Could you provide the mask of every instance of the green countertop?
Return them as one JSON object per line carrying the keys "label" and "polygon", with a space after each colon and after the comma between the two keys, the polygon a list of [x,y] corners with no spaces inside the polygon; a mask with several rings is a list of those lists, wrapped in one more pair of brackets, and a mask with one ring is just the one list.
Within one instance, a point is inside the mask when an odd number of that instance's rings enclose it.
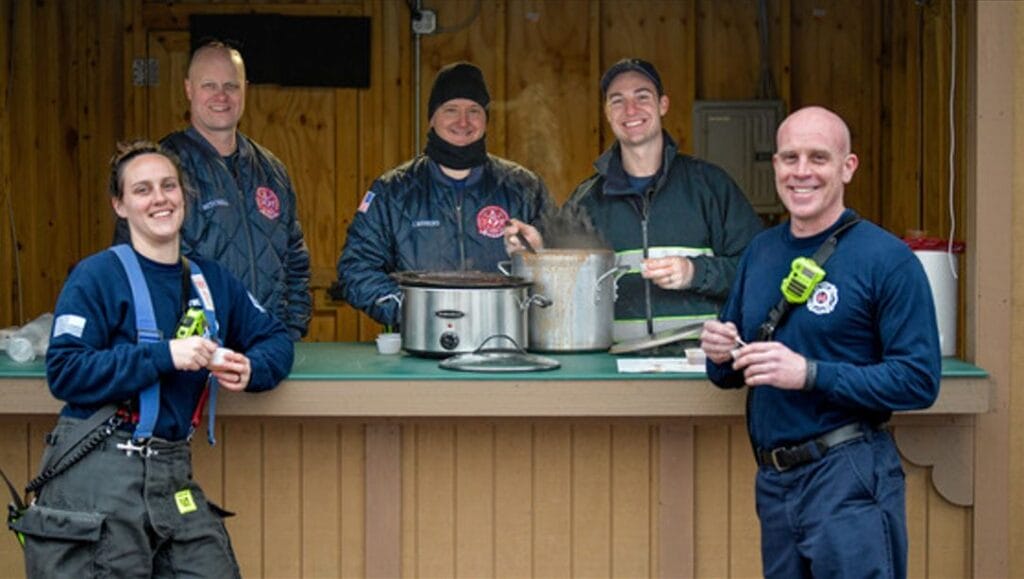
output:
{"label": "green countertop", "polygon": [[[704,379],[704,373],[663,373],[623,374],[616,371],[616,357],[606,353],[544,354],[559,361],[562,367],[552,371],[535,372],[495,373],[461,372],[438,368],[438,360],[407,355],[379,355],[372,343],[298,343],[296,347],[295,363],[289,380],[393,380],[397,377],[409,380],[521,380],[525,379],[559,381],[598,380],[659,380],[669,376],[687,379]],[[0,378],[42,378],[45,374],[43,360],[23,364],[15,363],[5,354],[0,354]],[[988,376],[986,371],[967,362],[954,358],[943,358],[942,372],[943,378],[984,378]]]}

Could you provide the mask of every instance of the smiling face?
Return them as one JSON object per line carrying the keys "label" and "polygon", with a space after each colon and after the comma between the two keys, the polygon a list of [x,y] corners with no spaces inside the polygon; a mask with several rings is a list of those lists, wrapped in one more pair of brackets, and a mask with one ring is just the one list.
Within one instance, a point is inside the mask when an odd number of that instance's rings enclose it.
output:
{"label": "smiling face", "polygon": [[777,133],[777,152],[773,158],[776,186],[781,200],[789,212],[791,231],[798,237],[810,236],[825,230],[839,219],[845,209],[843,196],[845,184],[849,183],[858,165],[858,158],[850,152],[849,132],[844,122],[836,115],[825,109],[814,107],[797,111],[784,121]]}
{"label": "smiling face", "polygon": [[174,164],[165,156],[157,153],[144,153],[127,161],[121,171],[120,196],[112,198],[112,204],[117,215],[127,220],[131,236],[132,245],[143,255],[152,256],[169,247],[177,248],[179,244],[179,231],[184,219],[184,197],[179,176]]}
{"label": "smiling face", "polygon": [[487,114],[484,108],[473,100],[462,98],[455,98],[442,103],[434,113],[430,120],[430,124],[436,134],[445,141],[456,146],[464,146],[474,143],[484,136],[486,129]]}
{"label": "smiling face", "polygon": [[224,47],[208,47],[199,50],[193,58],[185,84],[186,96],[190,102],[191,122],[200,133],[207,137],[218,133],[229,132],[233,134],[237,127],[244,110],[245,100],[245,76],[244,65],[239,53]]}
{"label": "smiling face", "polygon": [[622,146],[638,146],[653,142],[661,137],[661,118],[667,113],[669,105],[668,97],[662,94],[659,98],[655,84],[647,76],[635,71],[627,71],[616,76],[609,85],[605,99],[605,113],[611,129]]}

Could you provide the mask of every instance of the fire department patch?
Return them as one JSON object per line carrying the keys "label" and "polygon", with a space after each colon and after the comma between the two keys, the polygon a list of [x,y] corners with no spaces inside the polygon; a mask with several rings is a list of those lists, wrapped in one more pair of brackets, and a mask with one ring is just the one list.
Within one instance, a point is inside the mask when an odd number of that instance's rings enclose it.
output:
{"label": "fire department patch", "polygon": [[502,207],[495,205],[491,205],[483,208],[479,211],[476,218],[478,231],[481,235],[492,238],[498,238],[502,236],[505,225],[509,218],[507,211]]}
{"label": "fire department patch", "polygon": [[272,189],[262,186],[257,188],[255,195],[258,211],[269,219],[277,219],[280,215],[281,208],[279,199],[276,193]]}
{"label": "fire department patch", "polygon": [[813,313],[819,315],[829,314],[834,310],[838,302],[838,289],[832,284],[826,281],[821,281],[815,288],[811,296],[806,305],[807,309]]}

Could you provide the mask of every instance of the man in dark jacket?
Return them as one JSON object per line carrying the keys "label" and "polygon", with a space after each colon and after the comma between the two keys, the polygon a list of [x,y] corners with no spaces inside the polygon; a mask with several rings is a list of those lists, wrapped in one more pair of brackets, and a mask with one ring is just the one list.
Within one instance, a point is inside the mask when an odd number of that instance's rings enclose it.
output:
{"label": "man in dark jacket", "polygon": [[[618,282],[614,334],[616,341],[635,339],[686,325],[695,325],[715,317],[731,286],[739,257],[751,238],[761,230],[761,222],[741,190],[721,168],[678,152],[675,141],[662,129],[661,120],[669,109],[669,99],[663,92],[660,76],[651,63],[638,59],[625,59],[614,64],[602,77],[601,86],[606,117],[617,141],[595,161],[596,173],[578,185],[566,206],[587,215],[596,229],[616,252],[618,263],[631,268]],[[520,231],[535,245],[544,245],[536,229],[513,221],[504,234],[509,252],[521,249],[515,234]]]}
{"label": "man in dark jacket", "polygon": [[384,325],[393,325],[399,321],[398,301],[387,297],[398,295],[399,287],[389,274],[402,271],[474,271],[497,272],[497,263],[507,259],[502,237],[505,224],[512,218],[532,224],[551,203],[546,187],[536,174],[510,161],[486,153],[485,136],[489,95],[480,69],[464,62],[449,65],[439,70],[432,87],[428,105],[430,128],[424,153],[379,177],[365,194],[348,230],[346,242],[337,266],[339,290],[343,299]]}
{"label": "man in dark jacket", "polygon": [[[309,289],[310,259],[297,214],[296,194],[284,165],[269,151],[237,130],[244,109],[246,82],[244,63],[238,51],[218,42],[211,42],[197,49],[191,60],[184,88],[190,103],[191,126],[186,130],[173,133],[163,138],[161,145],[178,156],[191,188],[182,235],[183,252],[187,255],[198,255],[218,261],[242,281],[263,307],[286,325],[293,340],[298,340],[307,333],[313,305]],[[120,219],[115,234],[114,243],[128,243],[128,230]]]}

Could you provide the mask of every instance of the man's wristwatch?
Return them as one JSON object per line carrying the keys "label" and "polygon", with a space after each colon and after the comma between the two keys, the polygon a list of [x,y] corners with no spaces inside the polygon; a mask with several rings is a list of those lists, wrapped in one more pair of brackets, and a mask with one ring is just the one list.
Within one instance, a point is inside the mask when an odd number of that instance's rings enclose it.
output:
{"label": "man's wristwatch", "polygon": [[814,389],[816,381],[817,369],[817,365],[815,361],[811,359],[806,359],[806,371],[804,384],[802,390],[809,391]]}

